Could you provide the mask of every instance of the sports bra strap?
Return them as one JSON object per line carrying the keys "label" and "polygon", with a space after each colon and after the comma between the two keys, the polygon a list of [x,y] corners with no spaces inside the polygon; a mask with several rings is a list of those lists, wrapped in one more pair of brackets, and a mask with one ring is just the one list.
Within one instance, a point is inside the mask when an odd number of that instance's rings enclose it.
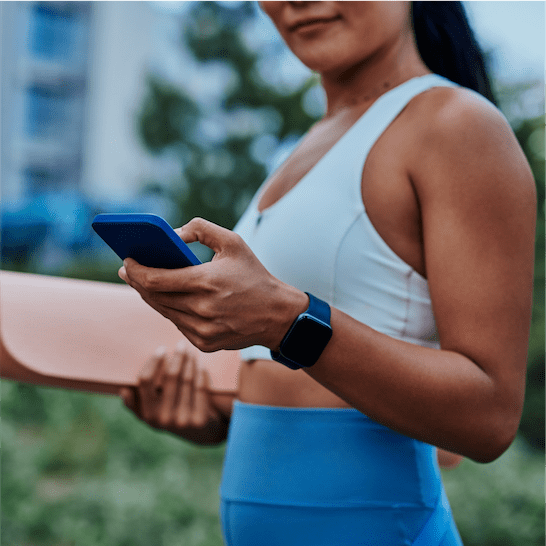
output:
{"label": "sports bra strap", "polygon": [[361,117],[349,130],[343,138],[345,149],[348,145],[353,147],[353,156],[357,162],[357,172],[361,173],[366,157],[375,143],[387,128],[403,110],[413,98],[425,91],[434,87],[458,87],[454,82],[436,74],[429,75],[413,78],[394,88],[379,97]]}

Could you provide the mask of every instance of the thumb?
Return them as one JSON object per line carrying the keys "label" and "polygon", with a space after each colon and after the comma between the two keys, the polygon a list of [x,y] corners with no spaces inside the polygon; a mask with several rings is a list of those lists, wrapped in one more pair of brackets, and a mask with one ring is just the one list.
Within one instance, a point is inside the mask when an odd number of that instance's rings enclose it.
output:
{"label": "thumb", "polygon": [[223,251],[224,253],[232,244],[234,235],[232,231],[201,218],[195,218],[183,226],[175,230],[185,243],[199,242],[211,249],[217,254]]}

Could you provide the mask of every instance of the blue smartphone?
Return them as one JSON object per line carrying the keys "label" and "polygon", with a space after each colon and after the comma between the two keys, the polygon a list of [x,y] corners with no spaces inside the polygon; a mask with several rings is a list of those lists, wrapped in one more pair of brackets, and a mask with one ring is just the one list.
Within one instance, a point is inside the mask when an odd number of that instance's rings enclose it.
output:
{"label": "blue smartphone", "polygon": [[95,231],[112,249],[122,260],[128,257],[132,258],[142,265],[149,267],[169,269],[175,269],[202,264],[199,260],[165,220],[158,215],[143,213],[111,213],[107,214],[99,214],[93,219],[92,226]]}

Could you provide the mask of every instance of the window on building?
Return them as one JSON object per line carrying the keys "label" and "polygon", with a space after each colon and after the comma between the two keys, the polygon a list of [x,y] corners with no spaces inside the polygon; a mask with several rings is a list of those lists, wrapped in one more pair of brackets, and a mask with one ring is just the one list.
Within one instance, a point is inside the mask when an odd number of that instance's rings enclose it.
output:
{"label": "window on building", "polygon": [[25,134],[31,138],[50,138],[64,141],[68,147],[75,145],[82,128],[84,89],[84,83],[76,80],[72,81],[67,80],[63,81],[54,80],[50,82],[46,81],[36,81],[27,87],[24,97],[25,122],[24,126]]}
{"label": "window on building", "polygon": [[64,191],[78,187],[79,178],[79,163],[77,158],[72,158],[65,161],[56,161],[49,164],[38,162],[27,165],[23,172],[23,176],[27,195],[34,195],[51,192]]}
{"label": "window on building", "polygon": [[33,85],[27,89],[26,124],[26,132],[29,136],[36,137],[54,137],[60,132],[63,126],[68,120],[68,113],[69,99],[66,94],[60,93],[53,88],[41,85]]}
{"label": "window on building", "polygon": [[88,31],[88,23],[90,6],[88,2],[64,2],[35,2],[32,7],[30,21],[30,35],[29,48],[31,53],[37,57],[64,63],[84,63],[86,55],[86,43]]}

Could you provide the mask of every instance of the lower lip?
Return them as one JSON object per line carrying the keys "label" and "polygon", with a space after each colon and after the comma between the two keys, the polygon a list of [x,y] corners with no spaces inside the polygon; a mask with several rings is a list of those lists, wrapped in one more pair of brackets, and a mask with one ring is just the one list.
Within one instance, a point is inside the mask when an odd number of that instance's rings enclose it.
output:
{"label": "lower lip", "polygon": [[299,26],[294,29],[294,32],[299,33],[305,33],[312,32],[323,29],[329,26],[333,23],[339,19],[335,18],[337,19],[324,20],[313,22],[307,23],[303,25]]}

